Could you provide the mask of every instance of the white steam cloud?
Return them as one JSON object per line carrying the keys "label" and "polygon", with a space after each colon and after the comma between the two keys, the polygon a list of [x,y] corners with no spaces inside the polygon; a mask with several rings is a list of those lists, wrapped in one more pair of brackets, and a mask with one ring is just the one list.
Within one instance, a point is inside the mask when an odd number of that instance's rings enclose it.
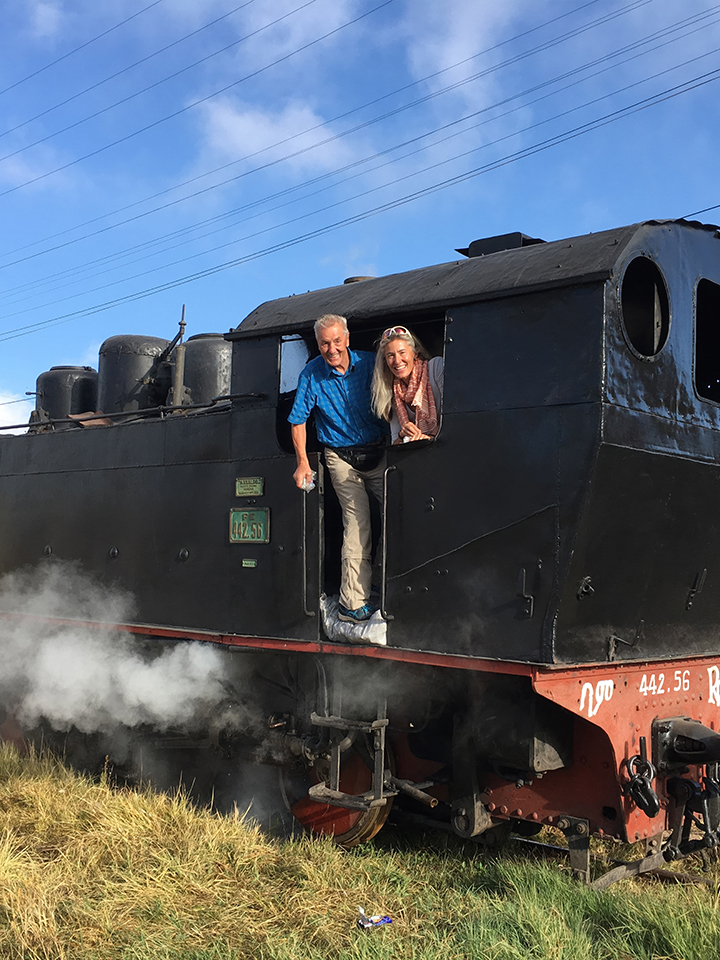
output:
{"label": "white steam cloud", "polygon": [[[43,717],[57,730],[64,731],[74,726],[83,733],[111,732],[120,726],[148,725],[159,731],[186,724],[228,696],[222,683],[226,667],[223,653],[208,644],[185,642],[169,645],[162,641],[143,644],[136,637],[116,630],[47,623],[38,620],[0,617],[0,654],[3,666],[0,681],[0,703],[13,713],[22,726],[32,727]],[[0,611],[40,617],[122,623],[132,620],[134,602],[128,594],[96,584],[72,564],[53,561],[37,568],[21,570],[0,578]]]}

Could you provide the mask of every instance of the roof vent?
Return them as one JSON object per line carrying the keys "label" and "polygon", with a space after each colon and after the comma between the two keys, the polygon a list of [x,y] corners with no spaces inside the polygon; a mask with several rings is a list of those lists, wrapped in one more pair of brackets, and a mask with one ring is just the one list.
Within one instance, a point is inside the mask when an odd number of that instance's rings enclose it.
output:
{"label": "roof vent", "polygon": [[479,257],[494,253],[518,248],[546,242],[544,240],[530,237],[520,232],[506,234],[475,240],[466,248],[457,248],[457,252],[468,258]]}

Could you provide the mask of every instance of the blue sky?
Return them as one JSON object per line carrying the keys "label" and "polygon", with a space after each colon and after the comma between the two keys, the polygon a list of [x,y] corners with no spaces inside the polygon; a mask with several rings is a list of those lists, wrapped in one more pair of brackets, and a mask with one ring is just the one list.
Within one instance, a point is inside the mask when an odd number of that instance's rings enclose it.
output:
{"label": "blue sky", "polygon": [[[32,403],[10,403],[34,388],[36,376],[54,364],[97,364],[98,347],[107,336],[128,332],[173,337],[184,303],[189,334],[230,329],[262,301],[340,283],[346,276],[387,274],[455,259],[454,249],[477,238],[518,230],[550,241],[646,219],[681,217],[720,203],[720,4],[702,0],[331,0],[63,0],[4,1],[0,67],[0,423],[26,421]],[[711,210],[698,218],[715,223],[720,210]]]}

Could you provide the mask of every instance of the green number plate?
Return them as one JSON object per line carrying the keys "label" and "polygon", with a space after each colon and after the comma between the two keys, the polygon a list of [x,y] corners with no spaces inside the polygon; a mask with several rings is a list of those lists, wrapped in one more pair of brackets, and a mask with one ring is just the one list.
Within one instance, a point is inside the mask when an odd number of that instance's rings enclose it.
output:
{"label": "green number plate", "polygon": [[255,509],[230,509],[230,543],[269,543],[270,537],[269,508],[257,508]]}

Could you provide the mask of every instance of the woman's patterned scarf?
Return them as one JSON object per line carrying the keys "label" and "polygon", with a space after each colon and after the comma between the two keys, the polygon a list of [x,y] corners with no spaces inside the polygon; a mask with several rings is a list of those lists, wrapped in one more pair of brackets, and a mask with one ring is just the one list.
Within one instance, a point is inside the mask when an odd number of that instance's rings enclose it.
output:
{"label": "woman's patterned scarf", "polygon": [[428,436],[436,436],[438,429],[438,419],[435,401],[429,378],[428,362],[416,355],[412,373],[407,383],[395,376],[393,383],[393,407],[401,428],[405,426],[409,420],[406,405],[415,410],[415,423],[422,432]]}

